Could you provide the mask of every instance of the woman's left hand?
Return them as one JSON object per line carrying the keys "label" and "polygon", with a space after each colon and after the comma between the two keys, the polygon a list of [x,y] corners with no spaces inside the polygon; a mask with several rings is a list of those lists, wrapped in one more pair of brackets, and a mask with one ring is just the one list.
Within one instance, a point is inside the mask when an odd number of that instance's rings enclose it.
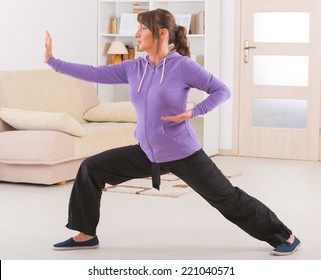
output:
{"label": "woman's left hand", "polygon": [[173,116],[169,116],[161,117],[161,120],[173,122],[177,122],[177,123],[181,122],[185,120],[193,117],[192,110],[188,110],[183,113]]}
{"label": "woman's left hand", "polygon": [[45,34],[45,50],[44,59],[46,63],[52,56],[52,39],[48,31],[46,31]]}

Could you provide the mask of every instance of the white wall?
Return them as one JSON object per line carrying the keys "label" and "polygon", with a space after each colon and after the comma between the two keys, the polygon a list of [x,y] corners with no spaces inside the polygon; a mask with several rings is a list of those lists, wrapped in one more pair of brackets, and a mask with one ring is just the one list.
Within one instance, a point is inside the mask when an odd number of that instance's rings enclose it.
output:
{"label": "white wall", "polygon": [[44,45],[44,34],[45,30],[49,30],[53,38],[53,53],[57,57],[70,61],[92,64],[96,64],[97,58],[97,0],[0,0],[0,70],[19,70],[49,68],[43,61]]}

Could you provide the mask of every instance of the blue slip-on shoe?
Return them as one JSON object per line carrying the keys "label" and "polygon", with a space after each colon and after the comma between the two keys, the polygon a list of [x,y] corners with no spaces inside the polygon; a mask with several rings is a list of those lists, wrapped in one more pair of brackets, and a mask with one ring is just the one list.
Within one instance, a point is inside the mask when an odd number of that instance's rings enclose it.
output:
{"label": "blue slip-on shoe", "polygon": [[294,243],[284,242],[282,243],[273,250],[272,253],[273,255],[282,256],[289,255],[293,253],[299,248],[301,244],[300,240],[296,237],[295,238],[293,242]]}
{"label": "blue slip-on shoe", "polygon": [[98,248],[99,244],[99,241],[97,236],[95,236],[91,239],[86,241],[80,242],[75,242],[73,238],[69,238],[69,239],[62,242],[57,243],[53,245],[53,249],[56,250],[68,250],[87,249],[93,249]]}

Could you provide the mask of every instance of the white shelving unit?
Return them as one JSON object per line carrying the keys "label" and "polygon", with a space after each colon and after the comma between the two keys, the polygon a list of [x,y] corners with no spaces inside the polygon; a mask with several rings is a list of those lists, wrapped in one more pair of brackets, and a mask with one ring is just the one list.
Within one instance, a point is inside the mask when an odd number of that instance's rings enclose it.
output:
{"label": "white shelving unit", "polygon": [[[196,55],[204,61],[203,66],[217,77],[219,77],[220,61],[220,0],[158,0],[142,1],[120,0],[98,0],[98,65],[106,64],[107,59],[106,50],[106,44],[109,44],[116,40],[121,40],[127,45],[134,47],[136,43],[134,36],[115,34],[110,34],[110,20],[116,17],[120,17],[122,13],[132,13],[133,3],[149,3],[149,9],[163,8],[168,10],[175,14],[195,14],[205,10],[205,34],[188,34],[192,56]],[[218,154],[219,148],[219,112],[217,108],[204,116],[193,118],[191,122],[199,137],[203,148],[209,156]],[[124,101],[128,100],[128,85],[98,85],[98,92],[101,102],[111,102]],[[198,103],[208,96],[207,94],[194,89],[190,91],[189,100],[195,103]]]}

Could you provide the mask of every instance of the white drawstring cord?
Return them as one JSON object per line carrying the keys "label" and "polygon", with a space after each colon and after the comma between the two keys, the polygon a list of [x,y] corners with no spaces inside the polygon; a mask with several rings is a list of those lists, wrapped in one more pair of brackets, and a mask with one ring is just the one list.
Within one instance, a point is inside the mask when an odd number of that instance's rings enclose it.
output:
{"label": "white drawstring cord", "polygon": [[165,57],[164,60],[162,69],[162,73],[161,77],[160,84],[162,84],[164,76],[165,70],[165,65],[167,57]]}
{"label": "white drawstring cord", "polygon": [[[140,93],[141,88],[145,77],[148,65],[148,62],[146,61],[145,67],[142,78],[139,85],[138,90],[138,92],[136,93]],[[162,84],[164,78],[165,70],[165,66],[167,57],[165,57],[164,60],[163,64],[161,77],[160,84]]]}
{"label": "white drawstring cord", "polygon": [[138,93],[139,93],[142,86],[143,81],[145,77],[148,65],[148,62],[146,61],[145,67],[142,78],[139,85],[138,90],[137,94]]}

